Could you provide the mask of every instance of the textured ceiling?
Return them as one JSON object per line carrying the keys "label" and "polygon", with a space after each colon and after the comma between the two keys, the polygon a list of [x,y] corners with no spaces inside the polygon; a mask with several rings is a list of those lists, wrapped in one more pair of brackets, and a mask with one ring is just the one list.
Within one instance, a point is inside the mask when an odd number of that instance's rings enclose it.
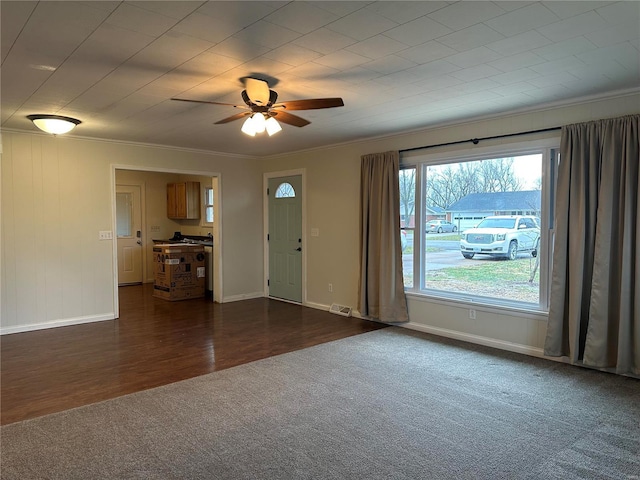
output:
{"label": "textured ceiling", "polygon": [[[538,105],[638,87],[640,83],[640,2],[555,1],[545,2],[498,1],[446,2],[429,1],[353,2],[327,1],[307,2],[75,1],[1,1],[1,119],[3,128],[35,130],[25,115],[37,113],[52,113],[81,119],[74,135],[194,148],[235,154],[268,155],[412,130],[442,123],[534,107]],[[238,112],[231,107],[170,101],[171,96],[241,104],[242,77],[255,75],[270,79],[281,100],[342,96],[345,107],[295,112],[312,123],[302,128],[285,125],[279,135],[250,138],[240,133],[241,121],[216,126],[214,122]]]}

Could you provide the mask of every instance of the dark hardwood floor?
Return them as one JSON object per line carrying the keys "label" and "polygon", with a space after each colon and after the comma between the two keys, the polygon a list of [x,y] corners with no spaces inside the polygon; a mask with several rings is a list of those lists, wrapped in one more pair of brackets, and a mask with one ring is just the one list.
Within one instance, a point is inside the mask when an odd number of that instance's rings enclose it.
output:
{"label": "dark hardwood floor", "polygon": [[223,304],[213,304],[208,298],[171,302],[152,297],[152,285],[120,287],[120,319],[114,320],[0,336],[1,425],[68,409],[167,384],[272,356],[378,329],[385,325],[354,318],[346,318],[323,311],[263,298]]}

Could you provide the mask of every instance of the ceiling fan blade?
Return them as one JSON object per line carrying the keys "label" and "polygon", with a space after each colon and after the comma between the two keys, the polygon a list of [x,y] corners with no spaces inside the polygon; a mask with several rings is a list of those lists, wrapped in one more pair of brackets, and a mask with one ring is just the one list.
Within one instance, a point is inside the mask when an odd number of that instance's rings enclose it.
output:
{"label": "ceiling fan blade", "polygon": [[254,103],[260,105],[267,105],[270,99],[270,91],[267,82],[249,77],[245,81],[246,92],[250,100]]}
{"label": "ceiling fan blade", "polygon": [[280,122],[298,127],[302,127],[312,123],[302,118],[297,116],[286,112],[281,110],[277,110],[272,112],[271,110],[270,115],[274,116]]}
{"label": "ceiling fan blade", "polygon": [[245,112],[241,112],[231,116],[218,121],[213,124],[223,124],[231,122],[242,118],[251,115],[252,111],[247,111]]}
{"label": "ceiling fan blade", "polygon": [[238,108],[245,108],[247,107],[227,103],[223,103],[210,101],[198,100],[187,99],[177,98],[171,98],[171,100],[179,101],[196,103],[209,104],[215,105],[232,106]]}
{"label": "ceiling fan blade", "polygon": [[273,108],[281,107],[287,110],[302,110],[319,109],[339,107],[344,106],[344,101],[340,98],[322,98],[318,99],[310,99],[296,100],[283,102],[273,105]]}

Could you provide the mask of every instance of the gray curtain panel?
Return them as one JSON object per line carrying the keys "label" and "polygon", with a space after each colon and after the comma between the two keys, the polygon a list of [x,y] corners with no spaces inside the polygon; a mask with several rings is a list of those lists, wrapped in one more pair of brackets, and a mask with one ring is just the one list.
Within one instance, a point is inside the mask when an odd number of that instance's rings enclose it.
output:
{"label": "gray curtain panel", "polygon": [[544,353],[550,356],[568,356],[572,362],[626,374],[640,375],[640,259],[639,255],[640,224],[638,220],[640,143],[639,138],[640,114],[562,127],[562,133],[556,202],[555,237],[549,318]]}
{"label": "gray curtain panel", "polygon": [[359,289],[359,310],[363,316],[384,322],[391,323],[407,322],[409,320],[403,282],[402,257],[400,240],[399,195],[399,151],[380,153],[361,156],[360,249],[361,263]]}

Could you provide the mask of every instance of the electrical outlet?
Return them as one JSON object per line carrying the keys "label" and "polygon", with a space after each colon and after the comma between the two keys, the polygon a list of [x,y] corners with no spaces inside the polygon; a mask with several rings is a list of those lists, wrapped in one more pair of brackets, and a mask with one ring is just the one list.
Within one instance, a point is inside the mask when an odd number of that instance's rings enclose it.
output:
{"label": "electrical outlet", "polygon": [[329,283],[328,286],[328,290],[329,292],[333,292],[333,287],[332,283]]}
{"label": "electrical outlet", "polygon": [[476,319],[476,310],[474,309],[469,309],[469,318],[472,319]]}

